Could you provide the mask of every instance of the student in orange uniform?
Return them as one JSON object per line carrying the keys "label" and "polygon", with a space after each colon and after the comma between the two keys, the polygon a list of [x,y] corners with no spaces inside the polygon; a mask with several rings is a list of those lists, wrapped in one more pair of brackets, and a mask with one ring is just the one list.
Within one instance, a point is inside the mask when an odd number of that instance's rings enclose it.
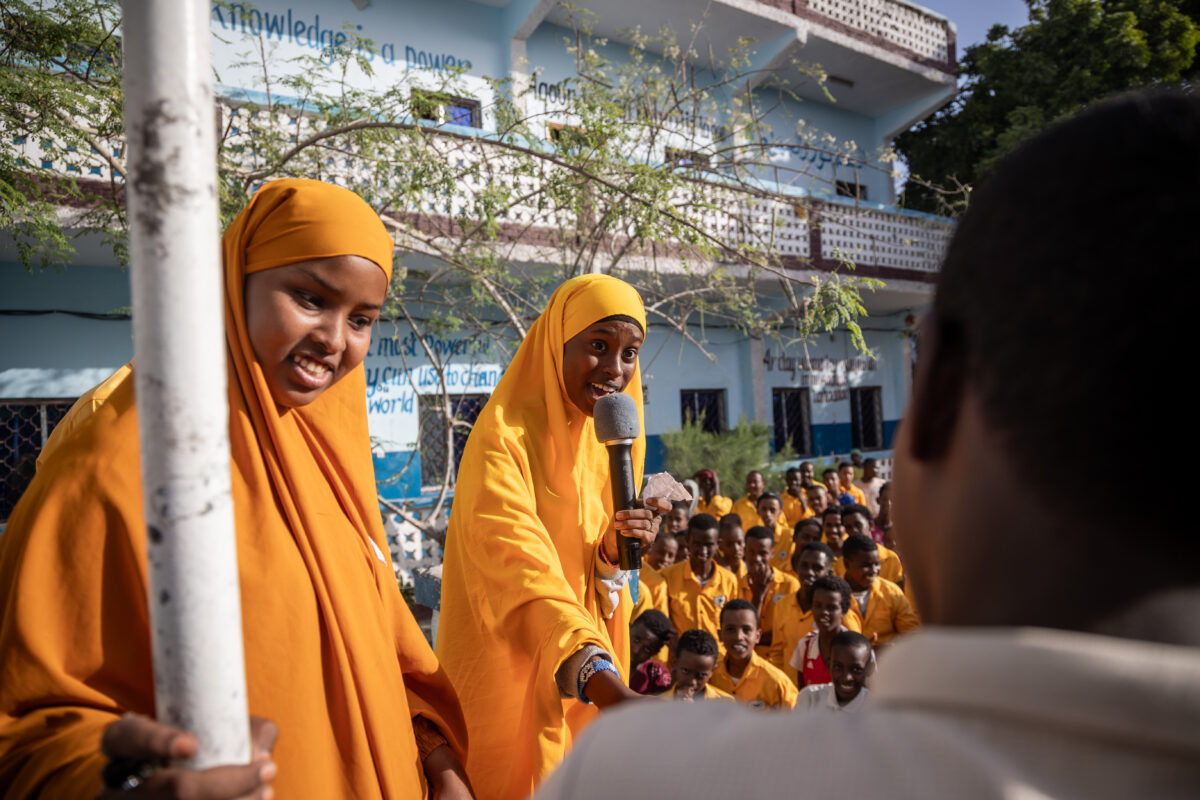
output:
{"label": "student in orange uniform", "polygon": [[840,577],[844,571],[844,566],[842,560],[842,545],[845,538],[845,531],[840,506],[832,505],[822,513],[822,539],[830,548],[834,555],[834,561],[832,565],[832,572]]}
{"label": "student in orange uniform", "polygon": [[[639,574],[639,597],[630,616],[636,621],[645,611],[653,609],[665,615],[669,614],[669,609],[665,579],[661,575],[661,570],[675,564],[678,545],[676,537],[660,533],[651,545]],[[660,660],[665,663],[669,656],[669,648],[664,644],[659,655]]]}
{"label": "student in orange uniform", "polygon": [[704,700],[733,700],[731,695],[711,685],[711,681],[719,655],[717,640],[705,630],[691,629],[680,635],[675,651],[674,665],[672,669],[675,685],[663,696],[671,699],[689,702]]}
{"label": "student in orange uniform", "polygon": [[676,633],[668,618],[658,610],[652,609],[638,615],[630,625],[630,652],[631,668],[630,688],[642,695],[658,695],[670,688],[672,681],[670,671],[664,662],[654,658],[657,652],[674,644]]}
{"label": "student in orange uniform", "polygon": [[807,500],[811,516],[820,517],[830,502],[827,486],[821,483],[813,483],[805,488],[805,496]]}
{"label": "student in orange uniform", "polygon": [[796,553],[806,544],[810,542],[820,542],[822,538],[822,517],[809,517],[796,524],[790,538],[792,545],[790,549],[780,547],[777,543],[774,566],[792,577],[799,577],[795,571],[795,561]]}
{"label": "student in orange uniform", "polygon": [[[871,516],[867,508],[860,505],[842,507],[842,523],[846,535],[862,534],[873,540]],[[879,544],[879,554],[881,565],[880,576],[904,588],[905,583],[902,563],[897,553],[889,548]]]}
{"label": "student in orange uniform", "polygon": [[[126,365],[76,403],[39,455],[37,473],[9,519],[0,544],[0,793],[11,798],[158,797],[183,788],[196,797],[421,797],[428,787],[450,794],[468,791],[460,778],[452,788],[444,776],[457,776],[467,734],[455,692],[398,591],[379,511],[370,451],[362,364],[390,280],[394,244],[376,211],[348,189],[310,180],[285,179],[265,183],[221,238],[231,487],[249,714],[274,722],[253,725],[257,755],[253,763],[194,772],[178,762],[196,755],[196,737],[156,721],[147,601],[147,542],[139,464],[135,363]],[[133,791],[100,790],[106,756],[152,772]]]}
{"label": "student in orange uniform", "polygon": [[846,538],[843,547],[846,579],[853,593],[855,607],[863,620],[863,634],[873,641],[876,647],[886,645],[895,635],[914,630],[920,626],[920,620],[902,590],[893,583],[879,576],[880,564],[878,547],[873,540],[861,533]]}
{"label": "student in orange uniform", "polygon": [[782,500],[779,495],[772,492],[764,492],[756,502],[756,509],[761,522],[756,524],[764,525],[773,531],[777,541],[786,541],[787,535],[792,530],[784,518],[782,512]]}
{"label": "student in orange uniform", "polygon": [[672,535],[659,535],[655,539],[644,558],[645,562],[654,570],[660,572],[678,561],[678,543],[676,537]]}
{"label": "student in orange uniform", "polygon": [[760,638],[760,623],[756,608],[752,602],[742,599],[734,599],[722,609],[720,639],[725,651],[724,658],[719,658],[711,683],[715,687],[729,693],[740,702],[754,708],[791,709],[795,702],[798,691],[789,678],[755,651]]}
{"label": "student in orange uniform", "polygon": [[726,602],[737,596],[737,577],[714,561],[718,536],[718,521],[709,514],[698,514],[689,521],[689,559],[668,568],[662,573],[667,583],[669,616],[676,629],[684,631],[699,628],[715,636],[719,628],[719,612]]}
{"label": "student in orange uniform", "polygon": [[829,505],[848,505],[854,502],[853,497],[845,491],[845,487],[841,486],[839,474],[835,468],[827,468],[822,473],[822,480],[827,489],[829,496]]}
{"label": "student in orange uniform", "polygon": [[783,514],[788,526],[793,528],[802,519],[812,516],[812,513],[805,502],[801,471],[798,467],[788,468],[785,474],[786,488],[781,496],[783,503]]}
{"label": "student in orange uniform", "polygon": [[761,523],[756,504],[758,499],[765,489],[765,483],[761,471],[753,470],[747,474],[745,486],[746,494],[733,503],[732,512],[738,514],[742,520],[743,530],[747,530],[752,527]]}
{"label": "student in orange uniform", "polygon": [[[467,771],[481,799],[526,798],[600,709],[641,697],[627,687],[629,622],[632,602],[617,564],[619,532],[641,538],[647,550],[658,524],[652,508],[613,510],[608,454],[594,434],[593,408],[600,398],[619,390],[629,395],[641,416],[641,384],[637,355],[647,327],[640,297],[632,286],[608,275],[588,274],[563,282],[528,332],[471,431],[460,465],[446,542],[437,651],[451,681],[460,692],[470,740]],[[645,444],[641,435],[632,443],[635,484],[640,482]],[[669,503],[650,498],[659,511],[671,510]]]}
{"label": "student in orange uniform", "polygon": [[741,519],[738,515],[729,513],[719,519],[718,551],[715,557],[717,563],[729,570],[739,579],[746,574],[746,565],[744,560],[745,536],[741,523]]}
{"label": "student in orange uniform", "polygon": [[695,513],[707,513],[719,520],[726,514],[731,513],[733,505],[732,498],[720,495],[719,479],[711,469],[702,469],[693,476],[700,489],[700,495],[697,499]]}
{"label": "student in orange uniform", "polygon": [[761,655],[767,657],[772,640],[772,628],[776,607],[781,600],[797,591],[801,587],[797,579],[775,568],[771,564],[775,541],[771,529],[764,526],[755,526],[748,534],[746,547],[747,575],[739,580],[739,598],[752,602],[761,621],[762,636],[756,651]]}
{"label": "student in orange uniform", "polygon": [[838,469],[839,482],[843,492],[850,495],[853,499],[854,504],[866,506],[866,497],[863,491],[855,485],[855,468],[853,464],[849,462],[839,462]]}
{"label": "student in orange uniform", "polygon": [[662,525],[662,532],[670,535],[676,540],[677,550],[674,561],[681,561],[687,558],[687,526],[690,504],[685,501],[674,501],[671,505],[671,509],[664,515]]}

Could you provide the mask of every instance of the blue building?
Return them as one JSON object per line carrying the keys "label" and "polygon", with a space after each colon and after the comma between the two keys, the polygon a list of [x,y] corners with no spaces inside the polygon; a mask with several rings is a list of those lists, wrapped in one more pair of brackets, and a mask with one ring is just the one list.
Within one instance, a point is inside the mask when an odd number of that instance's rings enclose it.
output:
{"label": "blue building", "polygon": [[[592,0],[589,45],[616,65],[627,59],[637,31],[670,30],[693,45],[690,67],[701,79],[715,58],[750,40],[744,85],[728,89],[728,99],[759,98],[771,124],[754,177],[769,198],[738,224],[768,226],[784,270],[825,280],[846,257],[856,262],[856,275],[881,279],[887,285],[864,295],[863,337],[871,355],[860,353],[846,329],[823,335],[805,346],[786,335],[759,338],[717,321],[688,327],[689,337],[706,342],[703,353],[669,325],[653,320],[642,360],[650,471],[662,465],[660,436],[690,416],[717,431],[744,417],[772,425],[778,446],[791,445],[801,456],[840,455],[855,447],[887,456],[896,423],[904,412],[912,360],[909,331],[928,300],[951,221],[898,209],[886,150],[892,138],[948,101],[956,89],[954,24],[905,0]],[[303,55],[332,61],[332,48],[356,46],[372,71],[351,75],[351,84],[429,93],[428,127],[485,140],[495,134],[493,77],[529,91],[522,102],[548,143],[571,128],[565,97],[577,75],[572,11],[548,0],[360,0],[332,3],[315,0],[263,0],[213,7],[214,61],[225,135],[238,136],[239,114],[265,96],[260,69],[242,64],[246,52],[261,48],[277,66],[275,100],[288,93],[277,82],[307,68],[289,60]],[[72,262],[32,274],[18,263],[8,242],[0,252],[0,333],[9,344],[0,355],[0,521],[8,516],[45,437],[75,398],[132,357],[129,276],[100,242],[83,239]],[[485,336],[449,331],[419,337],[402,319],[381,325],[366,362],[369,414],[383,498],[411,499],[435,490],[453,453],[446,451],[440,382],[426,352],[440,360],[456,413],[469,420],[483,406],[507,359]],[[694,146],[674,148],[669,137],[636,157],[688,165],[708,156]],[[715,143],[729,131],[719,111],[677,120]],[[757,289],[764,312],[782,307],[778,279],[759,275]],[[65,167],[39,159],[35,144],[16,137],[2,145],[24,150],[32,167],[54,172]],[[431,205],[396,211],[435,219],[451,209]],[[108,164],[97,160],[83,178],[108,181]],[[823,86],[804,65],[819,64],[827,77]],[[423,254],[405,263],[429,266],[435,261]],[[664,45],[648,43],[647,52],[658,58]],[[668,256],[651,269],[674,269]],[[453,93],[445,91],[445,75],[453,73]],[[624,267],[635,284],[639,267]],[[719,186],[716,165],[707,179]],[[712,265],[736,271],[737,262]]]}

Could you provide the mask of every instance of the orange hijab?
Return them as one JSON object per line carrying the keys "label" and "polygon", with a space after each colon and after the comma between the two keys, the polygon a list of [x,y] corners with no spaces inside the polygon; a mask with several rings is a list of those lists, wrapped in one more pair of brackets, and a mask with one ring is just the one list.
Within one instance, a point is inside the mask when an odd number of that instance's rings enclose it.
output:
{"label": "orange hijab", "polygon": [[[564,343],[600,319],[617,314],[633,317],[646,329],[642,301],[632,286],[610,276],[586,275],[562,283],[526,337],[473,428],[460,465],[445,554],[438,655],[460,693],[471,742],[467,769],[479,798],[523,798],[563,758],[572,738],[594,714],[594,707],[561,698],[554,679],[559,665],[586,644],[594,644],[614,655],[623,677],[627,678],[630,599],[625,591],[614,615],[606,619],[599,604],[594,573],[596,552],[612,518],[608,455],[595,438],[593,420],[573,406],[562,380]],[[636,478],[640,483],[645,446],[644,434],[635,441],[633,456]],[[626,390],[642,408],[640,369],[636,370]]]}
{"label": "orange hijab", "polygon": [[[247,273],[335,255],[360,255],[390,274],[392,243],[377,215],[350,191],[311,180],[279,180],[262,187],[223,236],[232,472],[250,713],[278,722],[276,794],[281,797],[407,798],[420,795],[424,783],[410,718],[421,714],[436,724],[462,756],[465,745],[464,727],[455,694],[398,591],[378,511],[366,419],[364,374],[361,365],[305,407],[283,410],[274,403],[246,333],[242,286]],[[0,783],[21,797],[40,788],[50,796],[95,792],[103,760],[97,755],[101,731],[123,710],[154,714],[146,603],[146,560],[132,370],[129,364],[78,403],[46,445],[36,477],[15,510],[0,543],[0,586],[7,593],[0,625]]]}

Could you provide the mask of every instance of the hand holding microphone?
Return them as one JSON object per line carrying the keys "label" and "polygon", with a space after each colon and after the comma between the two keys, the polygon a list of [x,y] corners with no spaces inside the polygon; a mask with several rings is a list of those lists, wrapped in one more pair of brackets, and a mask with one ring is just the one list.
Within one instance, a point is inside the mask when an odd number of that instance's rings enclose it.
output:
{"label": "hand holding microphone", "polygon": [[593,414],[597,439],[608,448],[615,517],[615,542],[611,532],[604,543],[605,555],[614,556],[621,569],[636,570],[641,567],[641,553],[647,550],[657,534],[660,519],[658,515],[670,510],[670,502],[657,498],[648,498],[644,501],[648,508],[638,501],[631,454],[632,443],[640,435],[641,429],[635,401],[627,394],[616,392],[596,400]]}

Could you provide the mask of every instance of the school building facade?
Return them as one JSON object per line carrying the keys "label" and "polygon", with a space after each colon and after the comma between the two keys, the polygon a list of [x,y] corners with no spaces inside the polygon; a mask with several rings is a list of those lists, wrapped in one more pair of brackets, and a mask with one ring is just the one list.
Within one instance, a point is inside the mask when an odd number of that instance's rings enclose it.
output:
{"label": "school building facade", "polygon": [[[896,423],[904,412],[913,359],[910,330],[930,298],[939,260],[953,227],[951,221],[896,208],[893,179],[886,169],[860,169],[811,147],[795,146],[771,155],[776,170],[801,177],[775,189],[791,199],[769,212],[791,226],[785,245],[800,271],[829,272],[845,254],[857,262],[857,274],[885,280],[885,287],[863,296],[869,316],[861,321],[870,356],[859,353],[846,330],[822,335],[805,346],[782,339],[755,339],[733,328],[710,325],[695,329],[714,361],[666,326],[652,321],[642,359],[649,472],[662,467],[661,435],[691,416],[714,430],[727,429],[741,417],[765,422],[803,458],[844,454],[854,447],[887,456]],[[954,96],[956,76],[954,24],[904,0],[593,0],[577,4],[594,12],[593,33],[607,38],[610,57],[619,58],[630,29],[653,31],[668,25],[684,37],[704,14],[702,53],[723,52],[743,37],[754,39],[753,69],[788,86],[799,97],[781,101],[778,145],[800,144],[790,118],[859,145],[865,159]],[[318,0],[263,0],[212,7],[218,97],[226,114],[256,91],[255,76],[237,65],[247,46],[261,41],[281,59],[321,51],[353,29],[372,39],[373,82],[420,80],[450,66],[462,69],[463,96],[451,99],[442,120],[485,136],[489,129],[487,76],[532,81],[536,100],[552,109],[557,88],[574,73],[566,8],[547,0],[359,0],[331,3]],[[129,277],[102,243],[81,240],[73,262],[32,274],[17,262],[9,241],[0,245],[0,333],[9,344],[0,354],[0,524],[29,478],[40,444],[75,399],[132,357]],[[438,382],[425,351],[428,346],[446,362],[446,382],[459,414],[469,420],[486,401],[506,365],[485,337],[449,332],[422,340],[401,320],[381,323],[366,361],[369,417],[382,498],[401,500],[427,495],[453,454],[445,451]],[[823,66],[833,102],[793,65],[798,60]],[[777,283],[764,280],[759,289],[766,307],[776,301]],[[4,147],[28,148],[31,166],[39,167],[34,143],[12,139]],[[85,177],[107,180],[107,166],[98,162]],[[737,494],[739,476],[725,476],[727,493]],[[51,173],[62,165],[40,164]]]}

